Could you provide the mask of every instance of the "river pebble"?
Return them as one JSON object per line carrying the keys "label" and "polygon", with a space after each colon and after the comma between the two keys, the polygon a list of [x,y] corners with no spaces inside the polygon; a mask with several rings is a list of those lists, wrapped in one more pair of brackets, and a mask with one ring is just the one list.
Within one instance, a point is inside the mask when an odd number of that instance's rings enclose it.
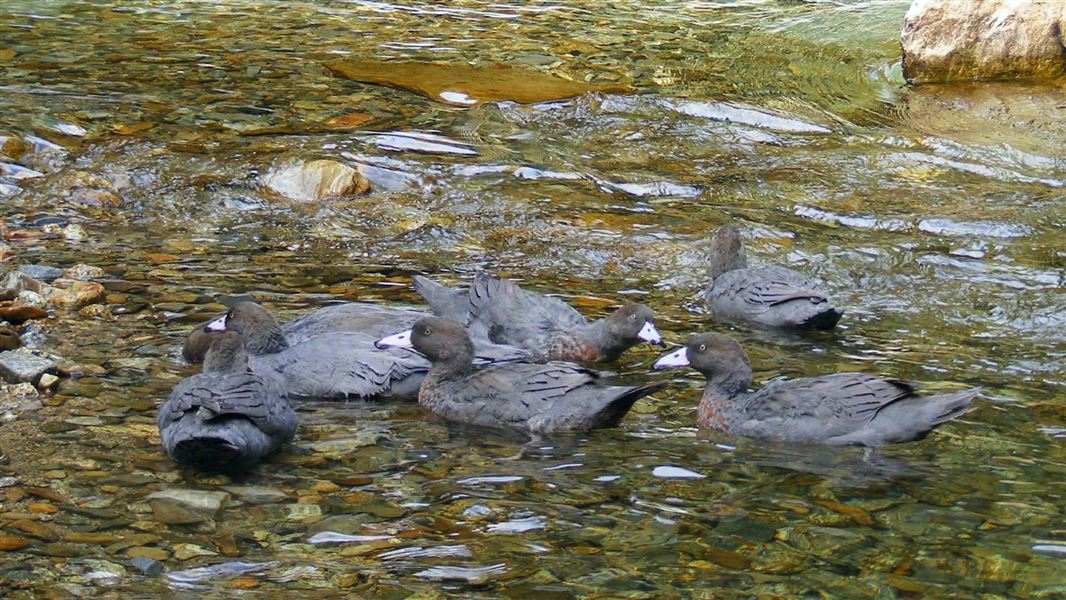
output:
{"label": "river pebble", "polygon": [[172,549],[174,558],[182,561],[201,556],[217,556],[218,553],[195,544],[184,543],[182,544],[176,544]]}
{"label": "river pebble", "polygon": [[60,308],[75,309],[99,302],[103,302],[106,297],[106,291],[100,283],[92,281],[75,280],[63,278],[53,281],[54,287],[49,289],[47,296],[49,304]]}

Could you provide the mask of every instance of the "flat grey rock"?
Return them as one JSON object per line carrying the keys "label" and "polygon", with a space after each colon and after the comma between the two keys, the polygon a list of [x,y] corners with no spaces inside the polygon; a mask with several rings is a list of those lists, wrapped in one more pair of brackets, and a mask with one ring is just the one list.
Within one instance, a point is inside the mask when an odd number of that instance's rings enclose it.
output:
{"label": "flat grey rock", "polygon": [[161,575],[163,571],[163,566],[160,561],[143,557],[138,557],[130,560],[130,565],[140,574],[150,577],[157,577]]}
{"label": "flat grey rock", "polygon": [[54,371],[57,366],[55,362],[47,358],[35,355],[25,351],[12,350],[10,351],[0,352],[0,376],[9,383],[36,382],[43,373]]}
{"label": "flat grey rock", "polygon": [[45,265],[32,264],[19,265],[18,270],[32,278],[42,282],[49,283],[58,278],[63,276],[63,270],[57,267]]}

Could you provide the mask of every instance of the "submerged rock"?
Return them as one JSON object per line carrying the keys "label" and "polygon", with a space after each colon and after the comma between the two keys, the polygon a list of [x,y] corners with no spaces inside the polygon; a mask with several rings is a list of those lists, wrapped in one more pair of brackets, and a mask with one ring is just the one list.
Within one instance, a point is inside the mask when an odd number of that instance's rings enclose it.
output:
{"label": "submerged rock", "polygon": [[[0,307],[0,319],[7,322],[19,325],[33,319],[43,319],[49,315],[44,309],[38,306],[6,306]],[[23,295],[32,294],[36,296],[36,292],[26,291],[19,292],[18,296],[21,302]]]}
{"label": "submerged rock", "polygon": [[436,581],[446,582],[451,581],[467,583],[477,585],[481,585],[506,573],[508,568],[504,562],[495,564],[477,567],[436,566],[414,573],[414,577]]}
{"label": "submerged rock", "polygon": [[[47,302],[41,294],[28,290],[22,290],[18,295],[15,301],[17,306],[22,308],[31,307],[39,309],[43,309],[47,307]],[[40,314],[43,310],[38,312],[39,316],[27,317],[24,320],[31,318],[40,318],[45,315]],[[27,314],[33,314],[32,310]]]}
{"label": "submerged rock", "polygon": [[280,564],[275,561],[260,563],[254,563],[238,561],[224,563],[172,572],[168,573],[167,577],[172,583],[189,585],[220,578],[243,574],[255,573],[274,568]]}
{"label": "submerged rock", "polygon": [[95,174],[80,171],[76,171],[65,175],[57,182],[59,195],[65,200],[73,204],[98,208],[114,208],[123,205],[123,200],[115,186],[111,181]]}
{"label": "submerged rock", "polygon": [[130,560],[130,565],[139,573],[145,576],[152,577],[157,577],[161,575],[163,571],[163,564],[159,561],[144,557],[137,557]]}
{"label": "submerged rock", "polygon": [[915,83],[955,81],[978,79],[1055,78],[1066,75],[1066,49],[1060,32],[1066,29],[1066,2],[1020,2],[1016,0],[913,0],[904,20],[901,36],[904,77]]}
{"label": "submerged rock", "polygon": [[322,159],[286,166],[273,171],[263,178],[263,184],[270,190],[277,194],[298,202],[312,202],[360,195],[369,191],[370,185],[358,170],[337,161]]}
{"label": "submerged rock", "polygon": [[173,557],[179,560],[186,560],[197,557],[204,556],[217,556],[218,553],[195,544],[185,543],[173,545]]}
{"label": "submerged rock", "polygon": [[55,287],[51,288],[46,291],[48,301],[51,305],[61,308],[75,309],[104,301],[106,297],[106,290],[100,283],[93,281],[72,280],[63,278],[55,281]]}
{"label": "submerged rock", "polygon": [[105,271],[100,267],[83,264],[77,264],[61,272],[63,277],[74,280],[85,281],[102,278],[106,275]]}
{"label": "submerged rock", "polygon": [[39,293],[45,288],[45,285],[21,271],[10,271],[4,278],[0,285],[0,300],[6,300],[16,298],[22,291],[27,290]]}
{"label": "submerged rock", "polygon": [[186,524],[199,523],[216,516],[228,502],[230,494],[223,492],[217,492],[183,489],[168,489],[148,495],[147,500],[152,509],[156,521],[167,524]]}
{"label": "submerged rock", "polygon": [[515,68],[502,65],[479,67],[462,64],[445,64],[391,61],[383,62],[336,60],[325,63],[326,68],[351,80],[394,87],[421,94],[431,99],[458,106],[470,106],[485,102],[510,101],[521,103],[538,103],[575,97],[589,92],[626,93],[632,90],[627,86],[616,84],[597,85],[568,80],[534,70]]}
{"label": "submerged rock", "polygon": [[13,160],[19,160],[29,149],[28,145],[19,137],[12,133],[4,132],[0,134],[0,156]]}
{"label": "submerged rock", "polygon": [[31,544],[29,540],[16,536],[4,534],[0,534],[0,551],[12,551],[21,549]]}
{"label": "submerged rock", "polygon": [[38,388],[43,390],[52,388],[59,380],[58,376],[48,373],[43,373],[38,382]]}
{"label": "submerged rock", "polygon": [[288,499],[288,495],[279,489],[263,486],[247,485],[226,486],[224,489],[235,496],[240,500],[249,504],[266,504],[282,502]]}

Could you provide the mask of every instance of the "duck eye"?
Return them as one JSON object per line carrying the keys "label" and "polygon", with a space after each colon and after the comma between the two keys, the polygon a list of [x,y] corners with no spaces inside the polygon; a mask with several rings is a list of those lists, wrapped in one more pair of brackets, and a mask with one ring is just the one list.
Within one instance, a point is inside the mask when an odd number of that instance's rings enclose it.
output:
{"label": "duck eye", "polygon": [[700,344],[698,348],[699,352],[700,350],[701,352],[706,350],[706,345],[704,344]]}

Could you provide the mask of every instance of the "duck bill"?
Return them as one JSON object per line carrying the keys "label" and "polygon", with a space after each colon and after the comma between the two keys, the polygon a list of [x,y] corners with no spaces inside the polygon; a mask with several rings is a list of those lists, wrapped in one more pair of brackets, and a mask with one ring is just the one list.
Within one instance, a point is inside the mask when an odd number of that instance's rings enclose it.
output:
{"label": "duck bill", "polygon": [[204,326],[204,330],[210,332],[221,332],[226,331],[227,319],[227,315],[223,315],[223,316],[215,319],[209,322]]}
{"label": "duck bill", "polygon": [[409,348],[413,347],[411,342],[412,330],[406,330],[406,331],[382,338],[376,341],[374,345],[377,349],[395,348],[393,347]]}
{"label": "duck bill", "polygon": [[663,342],[659,333],[651,321],[646,321],[645,323],[637,335],[638,338],[650,344],[660,346],[665,346],[665,343]]}
{"label": "duck bill", "polygon": [[687,347],[682,347],[661,357],[653,364],[653,370],[661,370],[686,367],[691,365],[687,356]]}

